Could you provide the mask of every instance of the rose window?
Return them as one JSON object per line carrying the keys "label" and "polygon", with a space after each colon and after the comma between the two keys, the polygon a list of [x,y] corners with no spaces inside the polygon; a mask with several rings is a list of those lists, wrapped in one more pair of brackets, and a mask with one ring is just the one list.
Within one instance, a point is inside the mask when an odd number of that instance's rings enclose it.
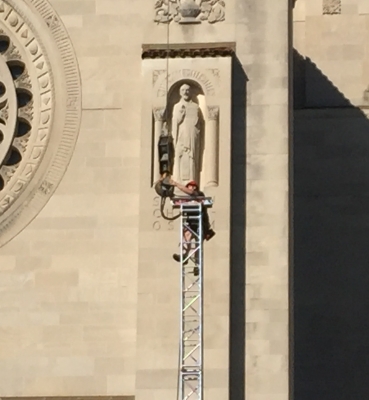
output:
{"label": "rose window", "polygon": [[26,2],[17,0],[0,0],[0,246],[7,242],[22,230],[40,211],[55,190],[63,176],[71,158],[78,134],[81,114],[81,94],[79,73],[76,59],[68,36],[58,16],[47,0],[30,0]]}

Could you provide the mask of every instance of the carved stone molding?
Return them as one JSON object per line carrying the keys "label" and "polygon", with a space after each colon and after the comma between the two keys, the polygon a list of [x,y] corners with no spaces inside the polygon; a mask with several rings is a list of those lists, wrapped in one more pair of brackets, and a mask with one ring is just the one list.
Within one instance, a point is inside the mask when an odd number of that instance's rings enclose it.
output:
{"label": "carved stone molding", "polygon": [[169,75],[165,75],[157,82],[155,86],[156,96],[159,98],[165,98],[167,95],[167,89],[176,82],[177,82],[183,79],[187,79],[196,81],[202,88],[205,95],[211,96],[215,96],[216,92],[216,82],[214,77],[208,75],[205,71],[193,69],[186,68],[173,71]]}
{"label": "carved stone molding", "polygon": [[[188,48],[174,47],[169,49],[165,48],[156,47],[148,45],[143,45],[142,59],[150,59],[183,58],[199,58],[218,57],[222,57],[233,56],[235,52],[234,44],[230,43],[227,43],[222,46],[214,47],[208,46],[192,48]],[[157,74],[153,79],[154,84],[158,76]]]}
{"label": "carved stone molding", "polygon": [[155,0],[155,16],[154,21],[158,23],[168,23],[172,22],[183,23],[201,23],[202,21],[206,21],[211,24],[225,20],[225,0]]}
{"label": "carved stone molding", "polygon": [[323,0],[323,14],[333,15],[334,14],[341,14],[341,0]]}
{"label": "carved stone molding", "polygon": [[76,59],[70,41],[60,20],[47,0],[30,0],[23,2],[16,0],[0,0],[0,195],[0,246],[7,242],[22,230],[39,212],[56,189],[66,169],[72,154],[79,130],[81,110],[81,96],[79,74]]}

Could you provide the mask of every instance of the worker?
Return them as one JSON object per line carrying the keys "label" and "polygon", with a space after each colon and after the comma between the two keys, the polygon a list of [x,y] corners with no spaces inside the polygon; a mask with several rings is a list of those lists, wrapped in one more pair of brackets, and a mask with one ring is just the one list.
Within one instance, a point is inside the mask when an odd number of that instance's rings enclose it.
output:
{"label": "worker", "polygon": [[[189,182],[184,186],[173,180],[171,180],[171,184],[186,194],[196,199],[198,197],[205,197],[205,194],[199,190],[198,184],[193,180]],[[193,232],[197,232],[197,226],[195,221],[191,222],[189,218],[188,223],[189,229],[184,228],[183,237],[183,246],[184,260],[188,255],[188,254],[191,249],[191,241],[193,237]],[[201,240],[209,240],[215,235],[215,231],[211,227],[208,214],[206,207],[203,207],[202,214],[203,238],[202,236]],[[181,259],[179,254],[173,254],[174,261],[180,262]],[[195,275],[198,275],[198,269],[195,269]]]}

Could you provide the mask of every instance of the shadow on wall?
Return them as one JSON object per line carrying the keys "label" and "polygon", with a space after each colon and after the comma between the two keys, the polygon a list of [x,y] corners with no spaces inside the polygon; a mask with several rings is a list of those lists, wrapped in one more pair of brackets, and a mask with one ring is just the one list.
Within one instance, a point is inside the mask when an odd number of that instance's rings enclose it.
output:
{"label": "shadow on wall", "polygon": [[233,400],[245,400],[245,307],[246,261],[245,256],[246,210],[246,96],[247,78],[242,66],[235,57],[232,66],[232,122],[231,145],[231,203],[230,214],[231,226],[230,241],[231,245],[230,254],[230,324],[229,347],[229,398]]}
{"label": "shadow on wall", "polygon": [[295,52],[294,59],[295,100],[294,151],[294,350],[294,400],[369,400],[369,184],[369,121],[363,112],[350,103],[310,59],[305,59]]}

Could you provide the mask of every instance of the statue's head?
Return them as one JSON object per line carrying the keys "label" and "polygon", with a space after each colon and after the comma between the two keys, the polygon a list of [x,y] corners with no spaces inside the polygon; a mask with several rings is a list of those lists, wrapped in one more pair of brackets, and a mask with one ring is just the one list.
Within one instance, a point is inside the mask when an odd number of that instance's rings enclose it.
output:
{"label": "statue's head", "polygon": [[180,95],[185,101],[189,101],[191,98],[191,89],[190,85],[186,84],[183,84],[180,88]]}

